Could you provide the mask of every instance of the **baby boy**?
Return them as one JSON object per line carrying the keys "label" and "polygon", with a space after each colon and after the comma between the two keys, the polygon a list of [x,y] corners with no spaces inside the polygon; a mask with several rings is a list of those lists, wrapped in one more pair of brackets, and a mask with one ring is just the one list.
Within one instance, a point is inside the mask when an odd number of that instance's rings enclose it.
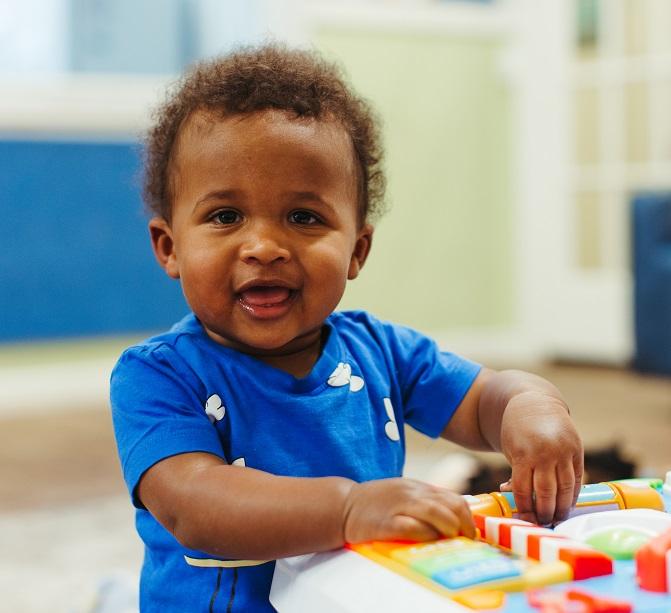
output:
{"label": "baby boy", "polygon": [[145,198],[151,212],[150,235],[156,259],[168,275],[180,282],[191,313],[169,331],[126,350],[113,372],[111,390],[114,424],[124,473],[137,513],[137,527],[146,547],[141,582],[142,611],[273,611],[268,599],[275,559],[370,540],[394,539],[425,540],[475,532],[464,498],[451,491],[401,477],[405,451],[403,427],[406,423],[431,437],[441,436],[470,448],[501,451],[512,466],[511,485],[521,517],[546,524],[563,518],[575,500],[582,476],[582,446],[559,391],[546,380],[520,371],[495,371],[439,349],[433,341],[411,329],[379,320],[364,311],[335,312],[347,282],[359,275],[368,257],[384,188],[378,128],[369,106],[348,87],[337,69],[314,54],[271,45],[242,50],[194,68],[160,110],[147,142]]}

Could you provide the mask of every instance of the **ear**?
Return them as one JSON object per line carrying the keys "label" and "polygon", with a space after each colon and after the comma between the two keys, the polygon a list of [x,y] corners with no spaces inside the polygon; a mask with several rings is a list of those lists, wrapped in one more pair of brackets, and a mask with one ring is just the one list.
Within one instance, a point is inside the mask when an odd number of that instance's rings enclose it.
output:
{"label": "ear", "polygon": [[172,233],[169,223],[164,218],[158,217],[153,217],[149,223],[149,230],[151,238],[152,249],[157,260],[168,276],[174,279],[180,279],[179,269]]}
{"label": "ear", "polygon": [[347,276],[348,280],[352,280],[356,278],[365,263],[371,248],[374,229],[372,225],[368,224],[364,224],[364,226],[359,230],[358,235],[351,258]]}

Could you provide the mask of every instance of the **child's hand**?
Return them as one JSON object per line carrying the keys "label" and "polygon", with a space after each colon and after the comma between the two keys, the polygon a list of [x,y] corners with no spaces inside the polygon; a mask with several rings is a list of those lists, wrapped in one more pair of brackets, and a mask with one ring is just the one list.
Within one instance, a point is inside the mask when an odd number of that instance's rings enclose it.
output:
{"label": "child's hand", "polygon": [[[511,398],[504,412],[501,424],[501,449],[512,466],[511,483],[520,519],[544,525],[564,520],[576,500],[580,489],[583,471],[583,451],[581,441],[563,401],[539,391],[520,394]],[[511,489],[504,485],[501,489]]]}
{"label": "child's hand", "polygon": [[344,532],[345,542],[352,543],[374,540],[404,540],[423,541],[435,539],[444,536],[451,537],[460,534],[471,538],[475,537],[475,529],[469,508],[462,496],[451,491],[414,480],[401,478],[393,478],[354,484],[345,503]]}

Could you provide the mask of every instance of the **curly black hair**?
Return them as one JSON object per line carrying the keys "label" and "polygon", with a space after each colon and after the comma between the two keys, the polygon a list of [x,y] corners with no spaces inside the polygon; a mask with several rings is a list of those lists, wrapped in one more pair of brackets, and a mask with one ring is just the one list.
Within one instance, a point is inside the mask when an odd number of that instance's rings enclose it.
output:
{"label": "curly black hair", "polygon": [[351,138],[358,169],[358,203],[361,221],[372,220],[382,213],[386,181],[382,166],[383,153],[378,119],[369,104],[348,86],[339,67],[325,60],[315,51],[292,49],[276,43],[255,47],[244,47],[224,56],[198,63],[178,81],[165,102],[154,114],[155,121],[145,140],[144,158],[144,199],[150,214],[171,220],[171,195],[170,182],[171,162],[180,129],[195,111],[219,112],[222,116],[246,114],[269,109],[288,111],[299,117],[333,120],[341,124]]}

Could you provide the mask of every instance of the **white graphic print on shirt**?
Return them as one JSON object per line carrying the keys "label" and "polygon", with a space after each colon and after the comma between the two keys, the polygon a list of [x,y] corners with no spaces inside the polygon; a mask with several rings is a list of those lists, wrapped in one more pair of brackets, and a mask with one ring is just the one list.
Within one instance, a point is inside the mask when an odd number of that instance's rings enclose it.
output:
{"label": "white graphic print on shirt", "polygon": [[398,426],[396,420],[394,412],[392,403],[390,398],[384,398],[383,401],[385,408],[387,414],[390,420],[385,425],[385,432],[388,438],[393,441],[400,441],[400,434]]}
{"label": "white graphic print on shirt", "polygon": [[207,400],[205,404],[205,412],[208,417],[213,424],[215,421],[220,421],[224,416],[226,410],[219,395],[213,393]]}
{"label": "white graphic print on shirt", "polygon": [[364,382],[363,378],[352,374],[351,366],[347,363],[339,362],[337,367],[330,376],[327,382],[329,386],[338,387],[349,385],[351,391],[356,392],[360,390],[364,387]]}

